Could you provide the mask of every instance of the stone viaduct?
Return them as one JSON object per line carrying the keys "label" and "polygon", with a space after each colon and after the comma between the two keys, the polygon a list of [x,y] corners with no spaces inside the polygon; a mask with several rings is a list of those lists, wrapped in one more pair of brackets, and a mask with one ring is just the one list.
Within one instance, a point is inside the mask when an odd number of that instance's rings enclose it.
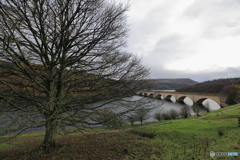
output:
{"label": "stone viaduct", "polygon": [[191,99],[192,100],[194,104],[202,105],[202,102],[207,99],[210,99],[214,101],[219,104],[220,107],[223,108],[229,106],[225,103],[227,96],[220,94],[215,94],[201,93],[183,92],[174,92],[156,91],[140,91],[136,93],[141,96],[147,97],[160,99],[164,99],[170,101],[171,97],[173,96],[176,100],[177,102],[184,103],[184,99],[187,97]]}

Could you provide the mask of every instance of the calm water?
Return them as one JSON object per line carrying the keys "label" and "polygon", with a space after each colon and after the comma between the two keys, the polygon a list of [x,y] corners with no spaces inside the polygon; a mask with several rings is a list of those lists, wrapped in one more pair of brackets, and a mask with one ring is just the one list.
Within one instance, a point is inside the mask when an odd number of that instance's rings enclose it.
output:
{"label": "calm water", "polygon": [[[174,97],[170,97],[172,102],[161,100],[153,98],[149,98],[135,95],[136,96],[134,96],[123,98],[123,101],[119,102],[113,102],[105,105],[103,104],[106,102],[99,102],[89,105],[92,107],[96,107],[100,105],[103,105],[101,108],[113,108],[113,111],[120,112],[127,111],[132,106],[127,106],[128,101],[136,101],[141,99],[145,99],[149,101],[151,105],[155,106],[155,108],[149,112],[149,117],[145,122],[157,121],[154,118],[154,114],[158,112],[162,113],[166,113],[172,109],[174,109],[180,112],[183,107],[188,106],[191,108],[191,115],[192,115],[196,114],[193,112],[191,107],[193,104],[192,100],[187,97],[184,100],[185,104],[178,103]],[[209,105],[211,111],[214,110],[220,109],[220,107],[217,103],[212,100],[208,99],[206,99],[203,103],[204,106]],[[27,117],[22,117],[22,120],[21,120],[23,123],[29,121],[27,120],[35,118],[39,120],[40,120],[41,115],[39,115],[39,117],[36,115],[29,115],[29,116],[26,120],[25,118]],[[45,127],[34,127],[36,128],[32,128],[27,131],[28,132],[44,131],[45,129]],[[201,113],[206,112],[203,108],[202,108],[200,112]],[[5,126],[4,125],[4,124],[0,124],[0,128]],[[15,115],[19,113],[14,112],[13,114]],[[132,113],[127,113],[128,115]],[[70,127],[65,127],[68,128],[72,128]],[[1,115],[0,117],[1,119]]]}

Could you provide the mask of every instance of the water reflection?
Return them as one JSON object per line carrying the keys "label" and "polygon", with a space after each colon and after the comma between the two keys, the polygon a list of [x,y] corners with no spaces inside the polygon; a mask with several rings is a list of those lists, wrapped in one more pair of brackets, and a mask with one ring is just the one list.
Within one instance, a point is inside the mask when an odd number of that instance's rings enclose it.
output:
{"label": "water reflection", "polygon": [[193,101],[188,97],[187,97],[184,99],[184,103],[189,106],[192,106],[193,105]]}
{"label": "water reflection", "polygon": [[202,105],[206,107],[209,106],[211,112],[212,111],[217,110],[221,108],[216,102],[210,99],[206,99],[205,102],[204,100],[202,104],[204,104]]}

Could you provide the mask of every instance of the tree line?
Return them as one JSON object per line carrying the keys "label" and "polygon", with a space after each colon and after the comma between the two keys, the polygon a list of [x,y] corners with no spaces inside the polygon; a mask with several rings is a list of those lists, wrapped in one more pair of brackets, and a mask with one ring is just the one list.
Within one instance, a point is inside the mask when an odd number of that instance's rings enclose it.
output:
{"label": "tree line", "polygon": [[217,79],[196,84],[196,85],[189,86],[176,89],[177,92],[188,92],[207,93],[215,93],[227,95],[228,97],[226,101],[229,104],[235,104],[239,102],[240,88],[239,89],[240,82],[240,78],[228,78],[224,79]]}

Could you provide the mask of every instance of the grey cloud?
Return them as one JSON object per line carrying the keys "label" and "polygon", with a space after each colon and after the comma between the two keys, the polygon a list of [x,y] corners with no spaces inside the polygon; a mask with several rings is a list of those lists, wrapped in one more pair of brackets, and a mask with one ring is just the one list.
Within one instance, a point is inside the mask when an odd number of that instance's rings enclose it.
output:
{"label": "grey cloud", "polygon": [[175,60],[184,59],[184,58],[189,56],[193,56],[194,52],[186,43],[184,40],[184,36],[183,36],[179,34],[171,34],[160,39],[155,45],[155,46],[149,54],[147,55],[146,60],[152,63],[158,63],[156,64],[162,63],[160,64],[169,63],[168,60]]}
{"label": "grey cloud", "polygon": [[[150,68],[152,73],[152,78],[191,78],[199,82],[212,79],[236,77],[240,77],[240,69],[236,67],[236,68],[217,69],[213,66],[209,66],[215,70],[208,70],[195,72],[185,71],[178,71],[177,68],[172,70],[166,69],[164,68],[176,64],[187,63],[187,60],[191,60],[191,65],[201,65],[205,62],[198,61],[198,58],[202,59],[201,55],[206,56],[209,54],[217,54],[212,52],[206,53],[209,49],[205,49],[201,52],[202,47],[208,47],[206,42],[214,42],[209,40],[221,39],[222,38],[240,35],[240,16],[239,12],[240,8],[240,0],[213,0],[209,1],[205,0],[195,0],[183,13],[178,15],[176,20],[172,13],[175,13],[174,9],[176,9],[176,3],[183,3],[180,1],[165,1],[156,6],[153,10],[146,12],[143,17],[133,17],[130,21],[131,30],[128,40],[128,51],[135,53],[139,52],[142,56],[144,64]],[[178,31],[186,25],[191,25],[193,26],[188,26],[189,30],[185,36],[183,32]],[[184,24],[177,29],[178,26],[171,26],[172,21],[177,22],[173,25]],[[209,48],[212,49],[210,45],[212,44],[209,43]],[[166,66],[165,64],[171,64]],[[216,64],[219,66],[222,64]],[[195,55],[196,61],[194,58]]]}
{"label": "grey cloud", "polygon": [[138,19],[132,20],[132,22],[131,24],[137,32],[141,31],[144,34],[148,34],[146,35],[153,34],[154,34],[160,30],[161,31],[165,26],[166,21],[168,21],[168,18],[171,13],[171,8],[175,5],[167,0],[166,3],[162,4],[161,3],[155,6],[155,8],[146,13],[144,17],[139,17]]}
{"label": "grey cloud", "polygon": [[182,16],[183,16],[190,19],[188,20],[193,20],[197,19],[201,21],[201,26],[199,26],[203,29],[202,36],[204,38],[213,39],[220,38],[228,36],[233,36],[240,35],[240,16],[239,12],[240,8],[240,1],[238,0],[210,0],[212,1],[195,0],[193,4],[186,9]]}
{"label": "grey cloud", "polygon": [[157,67],[159,68],[154,67],[152,70],[151,74],[151,78],[190,78],[198,82],[202,82],[208,80],[218,79],[223,78],[231,78],[240,77],[240,66],[238,67],[229,67],[218,71],[214,71],[208,70],[195,72],[185,71],[169,70],[165,69],[161,66]]}
{"label": "grey cloud", "polygon": [[174,35],[171,35],[164,37],[157,42],[154,49],[153,48],[152,54],[159,54],[155,52],[160,52],[160,53],[168,56],[174,54],[175,54],[181,50],[180,47],[182,42],[182,38],[181,36],[177,34],[172,34]]}
{"label": "grey cloud", "polygon": [[142,50],[144,45],[150,41],[152,37],[156,37],[156,36],[164,34],[165,31],[167,26],[166,23],[168,20],[169,14],[171,14],[171,7],[175,5],[174,4],[169,2],[170,1],[166,1],[164,4],[160,4],[155,6],[155,8],[151,10],[144,15],[144,17],[133,18],[132,20],[130,17],[130,35],[128,39],[128,45],[130,49],[130,50],[134,51],[138,50]]}

